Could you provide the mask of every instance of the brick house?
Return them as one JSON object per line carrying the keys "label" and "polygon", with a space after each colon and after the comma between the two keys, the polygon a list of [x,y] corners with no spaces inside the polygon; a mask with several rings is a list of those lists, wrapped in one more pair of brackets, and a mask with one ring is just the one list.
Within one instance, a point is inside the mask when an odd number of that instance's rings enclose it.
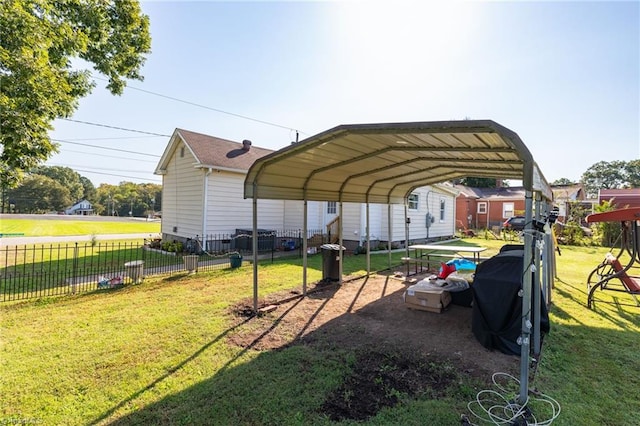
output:
{"label": "brick house", "polygon": [[456,199],[456,227],[459,229],[491,229],[495,227],[500,227],[505,220],[510,217],[524,214],[525,206],[525,191],[523,187],[472,188],[461,185],[455,185],[455,188],[460,192]]}
{"label": "brick house", "polygon": [[598,202],[599,204],[605,201],[610,201],[619,209],[631,207],[640,207],[640,188],[631,188],[629,189],[600,189],[598,195]]}

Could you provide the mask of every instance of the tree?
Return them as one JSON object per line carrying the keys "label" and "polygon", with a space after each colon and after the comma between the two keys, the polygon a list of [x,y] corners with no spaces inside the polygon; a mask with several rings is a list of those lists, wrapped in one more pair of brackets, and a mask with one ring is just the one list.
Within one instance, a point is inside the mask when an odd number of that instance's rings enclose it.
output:
{"label": "tree", "polygon": [[99,214],[106,215],[129,216],[130,210],[132,216],[139,217],[144,217],[151,213],[153,209],[159,210],[161,207],[161,198],[162,186],[157,184],[145,183],[141,184],[137,184],[130,182],[122,182],[118,185],[101,184],[96,191],[96,201],[94,204],[94,210]]}
{"label": "tree", "polygon": [[574,185],[575,183],[570,180],[571,179],[565,178],[560,178],[550,183],[550,185],[555,186],[559,186]]}
{"label": "tree", "polygon": [[81,198],[87,200],[93,204],[97,200],[97,196],[96,189],[91,180],[83,176],[80,176],[80,182],[83,187],[83,194]]}
{"label": "tree", "polygon": [[56,166],[41,166],[32,170],[30,174],[34,174],[46,176],[52,179],[67,188],[72,199],[72,202],[80,201],[83,197],[84,189],[81,179],[82,178],[80,174],[74,170],[68,167]]}
{"label": "tree", "polygon": [[53,120],[70,116],[77,109],[79,99],[89,94],[94,86],[89,70],[73,69],[72,59],[78,57],[93,65],[96,70],[108,78],[107,89],[114,94],[121,94],[125,86],[124,78],[142,80],[140,70],[150,49],[149,18],[141,12],[138,0],[65,1],[47,0],[3,0],[0,4],[0,126],[2,130],[0,137],[0,183],[5,187],[15,187],[26,170],[30,170],[50,157],[58,149],[47,135]]}
{"label": "tree", "polygon": [[467,177],[460,180],[460,183],[465,186],[477,188],[493,188],[497,187],[497,180],[493,178],[468,177]]}
{"label": "tree", "polygon": [[[627,169],[628,163],[624,161],[613,161],[609,162],[601,161],[591,166],[581,177],[581,181],[588,195],[595,197],[600,189],[612,189],[621,188],[629,185],[629,181]],[[632,164],[631,169],[634,168]]]}
{"label": "tree", "polygon": [[[595,225],[598,229],[601,240],[601,244],[606,247],[613,247],[619,243],[618,239],[621,233],[621,227],[619,222],[600,222]],[[601,204],[595,206],[595,212],[600,213],[614,210],[615,206],[612,202],[612,200],[603,200]]]}
{"label": "tree", "polygon": [[628,186],[632,188],[640,188],[640,159],[635,160],[628,161],[625,167],[625,174]]}
{"label": "tree", "polygon": [[9,203],[15,206],[16,211],[24,213],[44,213],[50,211],[60,211],[64,210],[70,206],[72,201],[68,188],[51,178],[43,175],[34,174],[24,178],[19,186],[9,191]]}

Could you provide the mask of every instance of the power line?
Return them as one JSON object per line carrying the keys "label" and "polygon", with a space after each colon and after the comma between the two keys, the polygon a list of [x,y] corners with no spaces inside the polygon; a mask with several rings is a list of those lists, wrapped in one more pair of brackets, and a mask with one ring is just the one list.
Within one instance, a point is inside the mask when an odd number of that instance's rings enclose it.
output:
{"label": "power line", "polygon": [[112,176],[119,177],[134,179],[145,181],[149,181],[162,182],[162,180],[158,179],[147,179],[139,177],[130,176],[115,174],[101,172],[97,172],[90,170],[74,169],[77,170],[75,171],[95,174]]}
{"label": "power line", "polygon": [[[146,171],[134,170],[118,169],[108,168],[96,167],[92,167],[92,170],[100,170],[116,172],[137,173],[149,173]],[[61,163],[49,163],[49,165],[56,166],[68,167],[74,169],[78,167],[85,167],[86,165],[67,164]]]}
{"label": "power line", "polygon": [[156,161],[137,159],[133,159],[129,157],[114,156],[102,154],[86,152],[82,151],[78,151],[67,149],[65,149],[65,152],[77,153],[87,155],[99,156],[103,158],[108,158],[121,159],[134,161],[141,162],[152,163],[156,164],[158,162]]}
{"label": "power line", "polygon": [[151,154],[139,152],[120,149],[100,146],[87,144],[76,142],[72,142],[67,140],[55,139],[50,139],[53,141],[72,144],[77,145],[85,146],[89,147],[122,152],[139,155],[149,156],[158,158],[162,157],[159,155]]}
{"label": "power line", "polygon": [[[307,134],[289,126],[286,126],[271,122],[254,118],[239,114],[230,112],[185,100],[139,88],[133,86],[127,85],[127,89],[128,88],[149,94],[167,99],[186,104],[217,112],[228,115],[268,125],[300,133]],[[108,81],[108,80],[98,77],[93,77],[99,80]]]}
{"label": "power line", "polygon": [[157,133],[143,131],[119,127],[96,123],[84,121],[67,118],[61,118],[62,120],[79,123],[89,125],[114,129],[132,132],[151,135],[155,136],[170,137],[170,135],[161,134]]}
{"label": "power line", "polygon": [[154,138],[159,137],[166,137],[163,135],[161,136],[141,136],[119,137],[111,137],[89,138],[69,138],[66,140],[73,141],[82,141],[103,140],[113,140],[134,139]]}

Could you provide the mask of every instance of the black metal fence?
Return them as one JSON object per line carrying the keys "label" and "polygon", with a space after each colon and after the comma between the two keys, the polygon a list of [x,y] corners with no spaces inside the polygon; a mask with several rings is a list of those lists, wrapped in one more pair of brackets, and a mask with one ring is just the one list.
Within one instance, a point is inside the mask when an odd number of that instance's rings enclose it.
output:
{"label": "black metal fence", "polygon": [[[187,240],[185,247],[185,251],[191,253],[199,254],[203,252],[213,254],[222,254],[230,252],[238,252],[244,254],[252,253],[253,249],[253,231],[250,229],[236,229],[235,234],[213,234],[202,236],[196,236],[195,238]],[[259,253],[286,251],[298,251],[300,254],[303,247],[303,234],[301,230],[279,230],[257,229],[257,249]],[[308,247],[317,248],[327,240],[321,230],[307,230],[307,243]]]}
{"label": "black metal fence", "polygon": [[[28,246],[0,247],[0,297],[2,302],[71,294],[117,287],[130,283],[139,282],[144,276],[213,270],[239,266],[244,256],[252,256],[252,233],[237,232],[232,235],[225,234],[211,235],[202,238],[196,237],[187,241],[179,252],[163,250],[161,241],[159,246],[152,241],[115,243],[95,242],[64,244],[44,244]],[[272,231],[262,230],[258,234],[258,253],[261,258],[273,258],[284,255],[302,256],[302,231]],[[312,253],[324,242],[323,234],[311,231],[307,240]]]}

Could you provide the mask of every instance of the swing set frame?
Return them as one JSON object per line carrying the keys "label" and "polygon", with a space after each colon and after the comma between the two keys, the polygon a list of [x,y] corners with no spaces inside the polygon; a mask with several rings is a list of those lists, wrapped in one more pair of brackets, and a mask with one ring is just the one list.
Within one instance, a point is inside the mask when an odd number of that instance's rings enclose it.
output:
{"label": "swing set frame", "polygon": [[587,223],[608,222],[619,222],[621,227],[619,251],[614,255],[611,251],[606,254],[605,258],[589,275],[587,281],[587,289],[588,293],[587,306],[590,309],[596,305],[594,300],[596,289],[621,292],[630,294],[635,302],[635,306],[640,307],[640,253],[640,207],[614,210],[590,215],[586,217]]}

